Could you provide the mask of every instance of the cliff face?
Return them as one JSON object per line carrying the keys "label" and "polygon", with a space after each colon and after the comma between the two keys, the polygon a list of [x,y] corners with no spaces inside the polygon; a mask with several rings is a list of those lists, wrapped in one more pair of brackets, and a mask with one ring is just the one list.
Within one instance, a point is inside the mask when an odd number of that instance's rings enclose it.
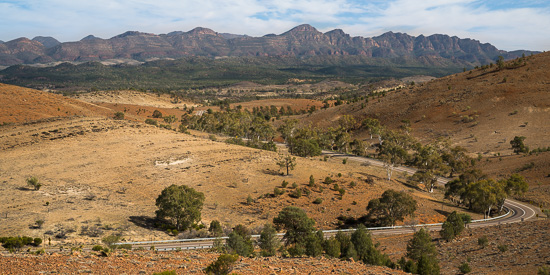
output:
{"label": "cliff face", "polygon": [[38,37],[32,40],[21,38],[0,44],[0,65],[43,63],[55,61],[97,61],[115,58],[125,58],[139,60],[145,60],[149,58],[177,58],[187,56],[290,56],[294,57],[309,56],[358,55],[370,57],[415,59],[428,65],[434,62],[445,63],[456,63],[474,65],[492,63],[500,54],[506,58],[513,58],[524,52],[504,52],[489,44],[483,44],[475,40],[458,38],[440,34],[414,37],[406,34],[389,32],[373,38],[353,37],[338,29],[323,33],[309,25],[300,25],[280,35],[268,35],[261,37],[253,37],[238,35],[220,34],[212,30],[199,27],[187,32],[174,32],[159,35],[130,31],[108,39],[102,39],[90,35],[80,41],[61,43],[50,37]]}

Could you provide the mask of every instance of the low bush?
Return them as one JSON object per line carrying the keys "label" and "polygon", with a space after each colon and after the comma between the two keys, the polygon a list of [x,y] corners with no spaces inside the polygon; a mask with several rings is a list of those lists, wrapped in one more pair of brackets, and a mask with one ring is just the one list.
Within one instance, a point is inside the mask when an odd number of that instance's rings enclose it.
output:
{"label": "low bush", "polygon": [[158,122],[156,120],[152,119],[149,119],[149,118],[145,120],[145,123],[151,125],[158,126]]}
{"label": "low bush", "polygon": [[482,247],[483,248],[485,248],[486,247],[488,243],[488,239],[487,236],[483,236],[479,238],[478,239],[478,245]]}
{"label": "low bush", "polygon": [[460,272],[464,274],[470,273],[471,271],[471,269],[468,263],[467,262],[463,262],[465,263],[462,263],[459,267]]}
{"label": "low bush", "polygon": [[238,255],[224,254],[223,254],[219,256],[217,260],[206,267],[205,272],[205,273],[210,274],[223,275],[228,274],[233,270],[233,266],[238,259],[239,257]]}

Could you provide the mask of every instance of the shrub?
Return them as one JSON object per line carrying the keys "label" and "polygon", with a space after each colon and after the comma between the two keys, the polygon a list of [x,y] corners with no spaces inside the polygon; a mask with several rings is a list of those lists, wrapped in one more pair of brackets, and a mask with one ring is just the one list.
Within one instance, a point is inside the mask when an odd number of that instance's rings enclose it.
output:
{"label": "shrub", "polygon": [[212,220],[210,224],[209,229],[208,229],[211,235],[216,236],[221,236],[223,233],[223,229],[220,222],[217,220]]}
{"label": "shrub", "polygon": [[254,199],[250,196],[252,195],[248,195],[246,202],[247,205],[251,205],[254,201]]}
{"label": "shrub", "polygon": [[324,181],[325,184],[330,184],[334,181],[329,177],[327,176]]}
{"label": "shrub", "polygon": [[217,141],[217,139],[216,135],[211,134],[210,136],[209,134],[209,139],[212,141]]}
{"label": "shrub", "polygon": [[483,236],[479,238],[478,239],[478,245],[482,247],[483,248],[485,248],[486,247],[488,243],[488,239],[487,236]]}
{"label": "shrub", "polygon": [[287,181],[283,180],[282,185],[281,184],[282,188],[286,188],[287,187],[289,183]]}
{"label": "shrub", "polygon": [[315,180],[313,176],[314,175],[310,175],[309,179],[309,183],[308,186],[310,187],[314,187],[315,185]]}
{"label": "shrub", "polygon": [[145,120],[145,123],[151,125],[158,126],[158,122],[156,120],[152,119],[149,119],[149,118]]}
{"label": "shrub", "polygon": [[116,243],[120,240],[121,236],[120,235],[112,234],[108,236],[107,236],[102,239],[102,242],[109,247],[109,248],[114,249],[117,247],[115,244]]}
{"label": "shrub", "polygon": [[43,220],[39,220],[35,221],[35,222],[37,226],[37,228],[42,228],[43,225],[45,221]]}
{"label": "shrub", "polygon": [[125,118],[125,114],[122,112],[116,112],[113,117],[116,120],[123,120]]}
{"label": "shrub", "polygon": [[465,263],[462,263],[459,267],[460,272],[464,274],[470,273],[471,271],[471,269],[468,263],[467,262],[463,262]]}
{"label": "shrub", "polygon": [[315,204],[321,204],[323,201],[323,199],[321,198],[317,198],[312,202]]}
{"label": "shrub", "polygon": [[296,189],[288,195],[294,198],[300,198],[302,195],[302,189],[298,188]]}
{"label": "shrub", "polygon": [[536,274],[541,275],[550,275],[550,267],[546,266],[542,266],[538,268],[538,273]]}
{"label": "shrub", "polygon": [[342,160],[342,164],[344,164],[344,166],[347,162],[347,158],[346,158]]}
{"label": "shrub", "polygon": [[166,270],[168,271],[156,272],[152,274],[154,275],[174,275],[178,274],[174,271],[176,270]]}
{"label": "shrub", "polygon": [[216,261],[207,266],[205,270],[204,269],[205,273],[210,274],[217,274],[215,275],[222,274],[228,274],[232,271],[234,263],[238,260],[239,256],[237,255],[225,254],[221,254]]}
{"label": "shrub", "polygon": [[33,177],[27,179],[26,181],[28,185],[32,186],[34,190],[38,191],[42,185],[37,177],[33,176]]}
{"label": "shrub", "polygon": [[95,251],[102,251],[103,249],[104,248],[100,245],[96,245],[92,247],[92,250]]}
{"label": "shrub", "polygon": [[38,246],[42,243],[42,239],[40,238],[34,238],[33,243],[34,246]]}
{"label": "shrub", "polygon": [[350,184],[351,189],[352,188],[357,186],[357,183],[354,181],[353,180]]}
{"label": "shrub", "polygon": [[277,187],[275,187],[274,190],[273,195],[275,196],[279,196],[285,193],[285,191],[280,189]]}
{"label": "shrub", "polygon": [[158,110],[154,110],[152,116],[154,118],[162,118],[163,116],[163,114]]}
{"label": "shrub", "polygon": [[85,235],[91,237],[98,237],[102,235],[103,234],[103,230],[100,227],[96,226],[81,226],[81,235]]}
{"label": "shrub", "polygon": [[498,245],[497,247],[500,252],[505,253],[507,250],[508,252],[508,246],[504,244],[500,244],[502,245]]}

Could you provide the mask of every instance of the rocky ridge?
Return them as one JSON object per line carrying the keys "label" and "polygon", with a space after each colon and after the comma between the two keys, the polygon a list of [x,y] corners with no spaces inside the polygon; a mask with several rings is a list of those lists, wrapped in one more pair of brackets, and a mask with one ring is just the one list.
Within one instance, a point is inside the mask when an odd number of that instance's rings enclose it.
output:
{"label": "rocky ridge", "polygon": [[470,39],[461,39],[455,36],[436,34],[428,36],[421,35],[417,37],[402,33],[388,32],[373,38],[353,37],[339,29],[323,33],[306,23],[279,35],[272,34],[259,37],[252,37],[244,35],[220,34],[210,29],[199,27],[187,32],[178,31],[159,35],[134,31],[129,31],[108,39],[103,39],[90,35],[79,41],[62,43],[50,37],[39,37],[32,39],[20,38],[0,44],[0,65],[9,66],[19,64],[29,64],[65,61],[97,61],[123,58],[144,61],[154,58],[178,58],[188,56],[205,56],[212,57],[235,56],[280,56],[284,57],[323,56],[363,56],[373,58],[382,58],[400,62],[394,59],[416,60],[426,65],[456,64],[463,66],[492,63],[500,54],[506,58],[514,58],[529,51],[505,52],[489,44]]}

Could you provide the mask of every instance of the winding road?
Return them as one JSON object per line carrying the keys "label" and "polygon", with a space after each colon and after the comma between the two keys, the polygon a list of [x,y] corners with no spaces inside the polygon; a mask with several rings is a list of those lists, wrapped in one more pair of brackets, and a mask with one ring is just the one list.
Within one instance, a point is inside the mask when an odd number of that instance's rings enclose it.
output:
{"label": "winding road", "polygon": [[[504,204],[504,208],[507,209],[506,214],[492,218],[478,220],[474,220],[466,226],[472,228],[485,227],[520,222],[535,218],[541,212],[536,208],[528,205],[511,199],[507,199]],[[153,248],[159,251],[197,249],[210,248],[214,246],[215,238],[202,238],[200,239],[188,239],[138,242],[127,242],[118,244],[131,244],[134,249],[141,247],[147,249]],[[389,235],[413,233],[421,227],[431,230],[441,230],[441,223],[435,224],[428,224],[386,227],[380,227],[368,228],[373,235]],[[381,161],[369,158],[323,150],[321,154],[335,157],[342,158],[378,167],[383,167],[384,165]],[[414,174],[416,169],[402,166],[394,167],[394,171],[403,172],[410,174]],[[339,231],[350,232],[355,229],[345,229],[343,230],[324,230],[325,237],[329,237],[335,234]],[[441,177],[438,180],[438,185],[445,185],[450,179]],[[252,235],[253,240],[259,238],[259,235]],[[277,234],[282,238],[283,234]],[[227,237],[221,237],[221,239],[227,239]]]}

